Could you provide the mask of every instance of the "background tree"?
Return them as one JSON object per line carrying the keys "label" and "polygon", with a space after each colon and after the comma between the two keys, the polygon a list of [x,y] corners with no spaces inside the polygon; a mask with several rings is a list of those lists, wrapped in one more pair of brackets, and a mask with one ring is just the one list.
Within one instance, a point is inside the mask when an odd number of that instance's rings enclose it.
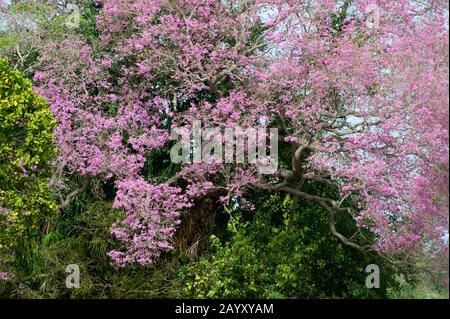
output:
{"label": "background tree", "polygon": [[[327,219],[320,206],[305,202],[299,202],[289,195],[275,194],[269,195],[253,194],[257,199],[256,211],[236,211],[228,221],[226,231],[217,229],[211,240],[213,249],[197,261],[184,265],[178,272],[184,284],[182,292],[184,297],[208,298],[386,298],[390,289],[397,291],[395,276],[397,272],[393,266],[379,256],[373,255],[365,256],[340,242],[337,238],[329,236],[329,229]],[[381,289],[368,289],[365,285],[366,267],[371,264],[378,264],[381,272]],[[339,230],[349,237],[358,230],[353,220],[344,216],[338,223]]]}

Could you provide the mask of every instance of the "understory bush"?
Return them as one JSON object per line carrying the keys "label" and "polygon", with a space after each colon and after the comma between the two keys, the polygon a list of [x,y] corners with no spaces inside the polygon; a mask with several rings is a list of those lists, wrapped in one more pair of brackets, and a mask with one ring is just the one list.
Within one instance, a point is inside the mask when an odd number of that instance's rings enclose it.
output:
{"label": "understory bush", "polygon": [[[387,288],[395,289],[396,284],[394,276],[395,272],[391,265],[375,255],[364,255],[357,251],[342,244],[329,231],[326,216],[318,207],[304,203],[297,203],[289,197],[282,198],[278,195],[274,195],[264,202],[260,209],[254,212],[238,212],[229,219],[228,228],[232,238],[228,241],[223,241],[215,235],[211,236],[212,252],[193,263],[188,264],[180,269],[179,274],[184,283],[183,294],[188,297],[205,298],[378,298],[387,297]],[[369,264],[376,264],[380,267],[381,285],[379,289],[367,289],[365,282],[366,278],[369,274],[364,271]],[[346,225],[351,229],[355,225]]]}

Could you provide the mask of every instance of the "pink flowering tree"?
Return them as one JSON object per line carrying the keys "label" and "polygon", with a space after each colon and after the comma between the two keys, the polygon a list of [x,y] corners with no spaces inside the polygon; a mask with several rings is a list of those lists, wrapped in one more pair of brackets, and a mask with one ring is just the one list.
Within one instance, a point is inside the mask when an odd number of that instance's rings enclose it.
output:
{"label": "pink flowering tree", "polygon": [[[56,174],[78,173],[84,177],[85,184],[66,198],[59,207],[63,210],[75,196],[88,189],[91,178],[114,183],[117,191],[114,207],[124,210],[127,217],[112,226],[111,232],[125,247],[109,254],[119,266],[135,263],[146,265],[153,262],[161,252],[173,249],[172,238],[181,216],[200,198],[210,197],[228,206],[232,201],[251,202],[245,195],[252,189],[286,193],[321,206],[329,221],[330,231],[345,244],[365,252],[376,251],[390,259],[399,252],[409,256],[427,247],[436,247],[434,253],[448,253],[448,245],[444,238],[448,232],[448,130],[449,126],[448,93],[448,4],[444,1],[347,0],[343,1],[217,0],[104,0],[96,2],[101,9],[95,24],[101,35],[96,43],[88,43],[74,34],[62,41],[48,43],[41,54],[34,78],[40,93],[46,97],[59,123],[56,134],[60,149],[60,163]],[[162,181],[155,177],[141,176],[149,154],[173,146],[170,136],[172,129],[191,126],[199,120],[209,128],[278,128],[280,165],[274,174],[262,175],[254,163],[181,163],[169,179]],[[369,230],[377,240],[362,244],[344,236],[337,229],[335,219],[338,214],[350,214],[361,229]],[[310,191],[311,183],[325,184],[335,190],[332,196]]]}

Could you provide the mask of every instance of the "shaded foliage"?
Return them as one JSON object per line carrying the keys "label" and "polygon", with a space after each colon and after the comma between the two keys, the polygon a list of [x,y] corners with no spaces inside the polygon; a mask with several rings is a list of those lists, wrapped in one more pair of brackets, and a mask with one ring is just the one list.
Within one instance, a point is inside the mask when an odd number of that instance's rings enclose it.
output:
{"label": "shaded foliage", "polygon": [[[395,271],[387,262],[374,255],[365,256],[339,242],[329,231],[326,215],[320,207],[304,202],[297,202],[288,196],[278,194],[269,197],[260,195],[260,207],[254,212],[238,212],[229,219],[227,230],[232,237],[227,241],[213,235],[211,239],[213,250],[209,256],[202,257],[199,261],[186,265],[180,269],[179,274],[185,284],[183,291],[184,296],[202,298],[380,298],[386,297],[387,288],[395,285],[394,275]],[[379,265],[381,272],[381,289],[366,289],[365,282],[366,274],[365,269],[370,263]],[[351,219],[341,219],[339,224],[346,234],[358,230]]]}
{"label": "shaded foliage", "polygon": [[48,105],[42,97],[33,92],[31,82],[22,73],[12,70],[6,60],[0,59],[0,66],[0,258],[10,255],[10,251],[15,250],[17,259],[22,258],[19,252],[27,249],[15,249],[20,246],[24,247],[28,246],[27,241],[40,233],[45,218],[55,212],[56,204],[47,185],[50,174],[49,160],[57,154],[53,143],[54,139],[52,134],[56,123]]}

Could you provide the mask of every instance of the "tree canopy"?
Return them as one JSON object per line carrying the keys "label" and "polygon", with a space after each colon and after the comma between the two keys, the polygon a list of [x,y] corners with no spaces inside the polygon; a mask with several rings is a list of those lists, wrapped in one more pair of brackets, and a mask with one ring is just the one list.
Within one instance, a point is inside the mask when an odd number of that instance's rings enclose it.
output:
{"label": "tree canopy", "polygon": [[[441,0],[418,1],[328,0],[97,0],[76,2],[82,8],[77,26],[61,23],[70,14],[61,2],[43,1],[38,4],[53,8],[50,14],[30,13],[25,5],[4,4],[0,13],[9,22],[10,36],[3,43],[2,52],[32,79],[36,92],[45,98],[57,123],[54,131],[58,152],[56,160],[50,161],[54,153],[51,145],[54,122],[45,102],[31,91],[31,83],[1,62],[0,94],[2,135],[2,165],[0,178],[20,185],[0,189],[0,208],[11,209],[3,202],[17,196],[15,188],[38,187],[36,200],[15,200],[17,207],[42,205],[31,213],[43,215],[55,208],[45,182],[31,173],[37,168],[48,178],[47,163],[52,169],[50,188],[61,212],[71,211],[77,198],[104,189],[118,216],[109,229],[116,245],[106,253],[118,268],[154,265],[176,248],[178,237],[198,209],[202,212],[200,220],[213,229],[220,209],[232,215],[243,210],[258,212],[267,196],[292,197],[302,207],[314,207],[321,228],[326,222],[328,235],[359,254],[375,256],[395,265],[411,265],[425,253],[440,260],[448,260],[449,160],[449,76],[448,2]],[[278,137],[245,138],[242,145],[231,137],[232,152],[227,161],[221,161],[224,150],[217,146],[231,140],[224,132],[238,128],[250,133],[253,129],[276,129]],[[190,147],[187,156],[194,161],[172,161],[173,147],[181,136]],[[275,157],[266,153],[239,162],[237,152],[248,155],[255,149],[261,150],[261,138],[275,146]],[[25,228],[25,220],[18,220],[2,232],[13,232],[14,226]],[[191,137],[195,131],[206,133],[206,137]],[[212,161],[204,160],[212,153],[219,156]],[[23,178],[39,181],[24,185]],[[275,170],[263,171],[275,161]],[[26,227],[34,227],[36,223],[27,219]],[[17,139],[16,132],[24,132],[23,139]]]}

